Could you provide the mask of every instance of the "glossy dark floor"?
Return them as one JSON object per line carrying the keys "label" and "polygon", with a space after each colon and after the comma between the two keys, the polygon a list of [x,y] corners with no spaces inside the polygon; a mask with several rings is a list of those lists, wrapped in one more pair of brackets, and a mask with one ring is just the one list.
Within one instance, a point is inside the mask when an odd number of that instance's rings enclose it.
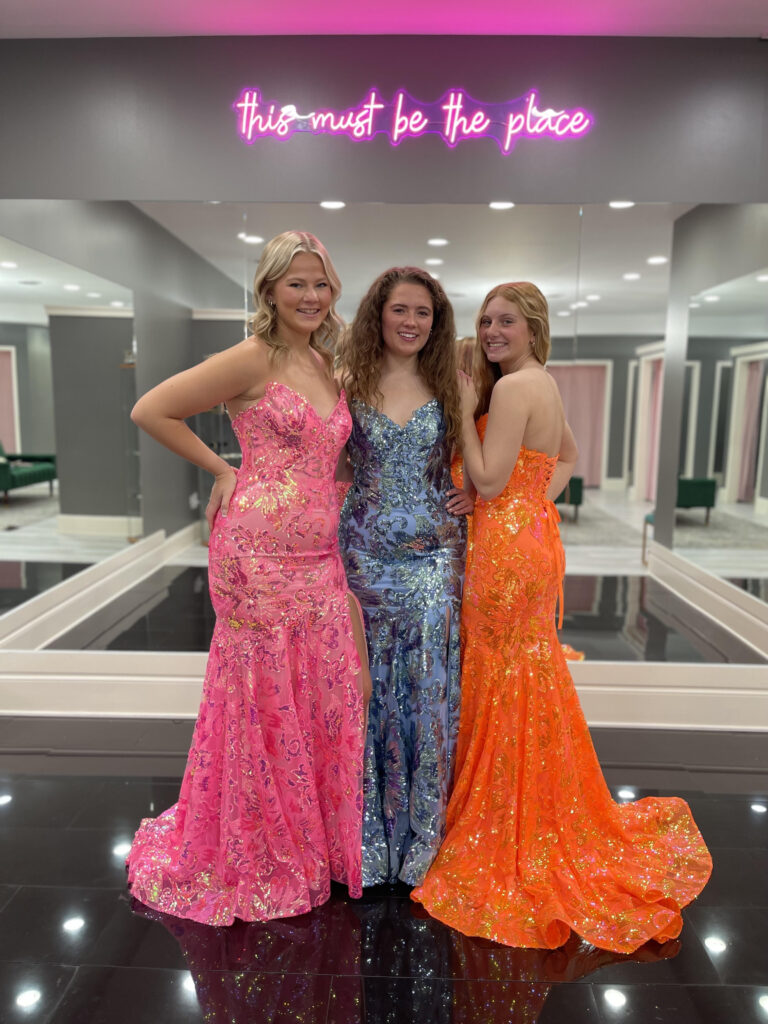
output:
{"label": "glossy dark floor", "polygon": [[16,561],[0,561],[0,615],[49,589],[87,567],[85,564],[74,563]]}
{"label": "glossy dark floor", "polygon": [[[561,639],[595,661],[641,661],[753,663],[762,660],[752,649],[693,608],[659,583],[646,577],[567,576],[564,583],[565,615]],[[165,566],[55,640],[50,646],[60,649],[91,649],[176,651],[206,651],[209,646],[215,619],[208,594],[206,569]]]}
{"label": "glossy dark floor", "polygon": [[[224,1024],[534,1024],[658,1024],[764,1024],[768,1019],[768,740],[761,736],[597,730],[594,738],[616,799],[672,794],[686,797],[714,856],[714,874],[702,897],[686,911],[681,939],[663,946],[650,945],[631,958],[613,956],[573,942],[556,951],[517,950],[462,936],[432,920],[399,889],[371,892],[356,902],[335,888],[327,905],[301,918],[215,929],[154,914],[131,902],[124,886],[124,855],[140,817],[157,813],[176,800],[178,777],[144,775],[153,762],[137,755],[111,758],[44,757],[35,762],[5,753],[0,761],[0,1021],[39,1024],[177,1024],[202,1021]],[[114,734],[116,746],[142,748],[162,746],[162,733],[144,739],[140,723],[121,723]]]}

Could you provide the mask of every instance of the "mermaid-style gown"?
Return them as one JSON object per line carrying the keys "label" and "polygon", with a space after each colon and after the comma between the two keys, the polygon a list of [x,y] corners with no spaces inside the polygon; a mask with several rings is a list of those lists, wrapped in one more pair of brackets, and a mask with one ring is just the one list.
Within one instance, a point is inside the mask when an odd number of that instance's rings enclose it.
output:
{"label": "mermaid-style gown", "polygon": [[350,588],[363,607],[373,690],[369,710],[364,779],[363,884],[394,883],[398,878],[410,884],[420,884],[444,836],[446,803],[452,778],[459,709],[459,620],[465,548],[465,521],[445,511],[446,493],[452,486],[445,423],[440,403],[435,398],[416,411],[404,428],[362,401],[352,402],[353,428],[347,447],[355,476],[340,517],[340,543]]}
{"label": "mermaid-style gown", "polygon": [[[473,552],[467,572],[462,611],[462,704],[455,786],[447,812],[447,837],[422,887],[411,893],[434,916],[467,935],[481,936],[512,946],[554,948],[566,942],[572,930],[594,946],[627,954],[651,939],[661,942],[677,937],[682,925],[680,910],[700,893],[711,872],[711,859],[686,803],[678,798],[648,798],[617,806],[604,780],[555,629],[555,611],[563,559],[555,507],[545,496],[557,459],[522,447],[513,474],[501,495],[475,504]],[[482,437],[486,420],[477,423]]]}
{"label": "mermaid-style gown", "polygon": [[337,460],[351,427],[343,396],[325,421],[304,397],[281,383],[269,382],[263,399],[234,417],[233,425],[244,456],[227,517],[216,517],[209,553],[210,592],[217,616],[200,707],[178,803],[154,819],[142,820],[127,861],[132,895],[159,911],[213,925],[300,915],[328,899],[331,878],[347,884],[353,897],[361,895],[360,835],[362,812],[363,709],[359,685],[360,663],[353,636],[346,581],[337,543],[338,510],[334,482]]}

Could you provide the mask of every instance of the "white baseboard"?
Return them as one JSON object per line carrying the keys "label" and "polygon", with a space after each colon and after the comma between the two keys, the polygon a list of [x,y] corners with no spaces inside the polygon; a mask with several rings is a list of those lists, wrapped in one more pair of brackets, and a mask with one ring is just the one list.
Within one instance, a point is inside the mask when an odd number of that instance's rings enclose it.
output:
{"label": "white baseboard", "polygon": [[[203,653],[184,653],[97,651],[4,651],[0,671],[0,716],[113,717],[132,719],[194,719],[198,711],[207,656]],[[768,731],[768,665],[710,665],[702,664],[581,662],[570,666],[587,720],[594,727],[751,731]]]}
{"label": "white baseboard", "polygon": [[141,517],[121,516],[60,514],[57,518],[57,528],[60,533],[75,535],[138,537],[142,535],[143,529],[143,521]]}

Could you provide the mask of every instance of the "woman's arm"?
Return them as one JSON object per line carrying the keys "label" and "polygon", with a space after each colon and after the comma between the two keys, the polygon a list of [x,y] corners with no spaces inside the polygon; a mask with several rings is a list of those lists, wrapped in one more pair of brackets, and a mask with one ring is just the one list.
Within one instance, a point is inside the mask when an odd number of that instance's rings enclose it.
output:
{"label": "woman's arm", "polygon": [[547,499],[554,500],[562,492],[572,475],[574,467],[579,455],[574,436],[570,427],[566,421],[564,428],[563,437],[556,467],[551,481],[547,491]]}
{"label": "woman's arm", "polygon": [[252,341],[245,341],[209,359],[162,382],[138,400],[131,413],[132,421],[170,450],[210,473],[216,478],[206,514],[210,525],[220,505],[224,515],[237,478],[233,468],[208,447],[185,423],[186,419],[242,394],[249,387],[259,383],[259,377],[266,373],[266,358]]}
{"label": "woman's arm", "polygon": [[527,381],[511,374],[501,378],[493,389],[484,440],[481,444],[475,425],[474,412],[477,402],[476,392],[470,380],[461,377],[460,384],[462,403],[462,432],[464,467],[479,496],[486,500],[496,497],[504,488],[516,464],[530,410],[531,396]]}

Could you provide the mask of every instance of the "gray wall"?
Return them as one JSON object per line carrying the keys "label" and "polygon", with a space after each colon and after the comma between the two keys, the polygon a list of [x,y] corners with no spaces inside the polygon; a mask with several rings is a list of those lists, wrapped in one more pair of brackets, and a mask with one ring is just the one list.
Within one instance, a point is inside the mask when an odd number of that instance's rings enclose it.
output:
{"label": "gray wall", "polygon": [[123,454],[127,428],[120,374],[125,352],[131,350],[132,322],[129,318],[50,316],[50,330],[54,388],[54,407],[61,514],[128,516],[133,510],[127,492]]}
{"label": "gray wall", "polygon": [[[137,348],[136,377],[137,394],[141,395],[162,380],[191,365],[191,309],[144,292],[134,295],[134,323]],[[168,451],[147,435],[139,432],[142,509],[145,536],[161,528],[170,533],[181,528],[199,516],[190,505],[190,496],[198,492],[198,476],[196,467]]]}
{"label": "gray wall", "polygon": [[[519,202],[601,202],[620,195],[639,201],[736,202],[768,200],[766,109],[768,66],[765,43],[758,40],[516,37],[295,37],[166,39],[0,40],[0,121],[3,125],[3,159],[0,171],[0,194],[7,197],[309,201],[340,195],[347,201],[468,202],[508,196]],[[244,86],[259,87],[266,98],[307,110],[356,107],[373,85],[385,99],[402,87],[423,103],[433,102],[458,85],[479,102],[502,103],[537,88],[543,106],[586,107],[596,118],[591,133],[576,141],[522,140],[508,157],[490,140],[463,142],[451,150],[436,135],[407,140],[393,148],[383,136],[367,142],[301,133],[285,142],[265,138],[248,147],[237,137],[234,105]]]}
{"label": "gray wall", "polygon": [[694,464],[694,476],[703,478],[707,475],[711,430],[711,423],[714,413],[716,365],[718,361],[731,360],[730,350],[743,342],[736,338],[689,337],[687,359],[699,362],[701,368]]}
{"label": "gray wall", "polygon": [[[239,307],[243,297],[239,287],[129,203],[56,200],[0,201],[0,234],[133,289],[137,344],[136,393],[141,394],[160,380],[191,365],[190,308]],[[66,350],[76,353],[71,366],[64,363],[60,354],[54,361],[53,387],[62,513],[86,515],[138,515],[131,496],[137,491],[130,434],[125,397],[116,391],[115,367],[131,347],[132,321],[61,317],[56,333],[66,339]],[[142,435],[140,481],[146,534],[162,527],[171,532],[193,519],[188,497],[196,490],[196,470],[164,450],[154,441]],[[124,325],[105,331],[103,351],[90,351],[102,323]],[[86,406],[85,381],[99,397],[95,416]],[[90,450],[93,460],[88,467],[82,453]],[[102,412],[107,412],[102,431],[97,424]],[[102,408],[104,394],[109,396],[108,410]],[[83,339],[79,348],[75,339],[82,330]],[[113,333],[120,336],[120,343],[111,341]]]}
{"label": "gray wall", "polygon": [[245,337],[243,323],[238,321],[194,320],[191,325],[191,362],[196,363],[200,362],[209,355],[223,350],[239,342]]}
{"label": "gray wall", "polygon": [[49,332],[47,328],[32,325],[0,323],[0,346],[13,347],[16,352],[17,381],[22,452],[43,454],[56,452],[52,397],[53,393]]}

